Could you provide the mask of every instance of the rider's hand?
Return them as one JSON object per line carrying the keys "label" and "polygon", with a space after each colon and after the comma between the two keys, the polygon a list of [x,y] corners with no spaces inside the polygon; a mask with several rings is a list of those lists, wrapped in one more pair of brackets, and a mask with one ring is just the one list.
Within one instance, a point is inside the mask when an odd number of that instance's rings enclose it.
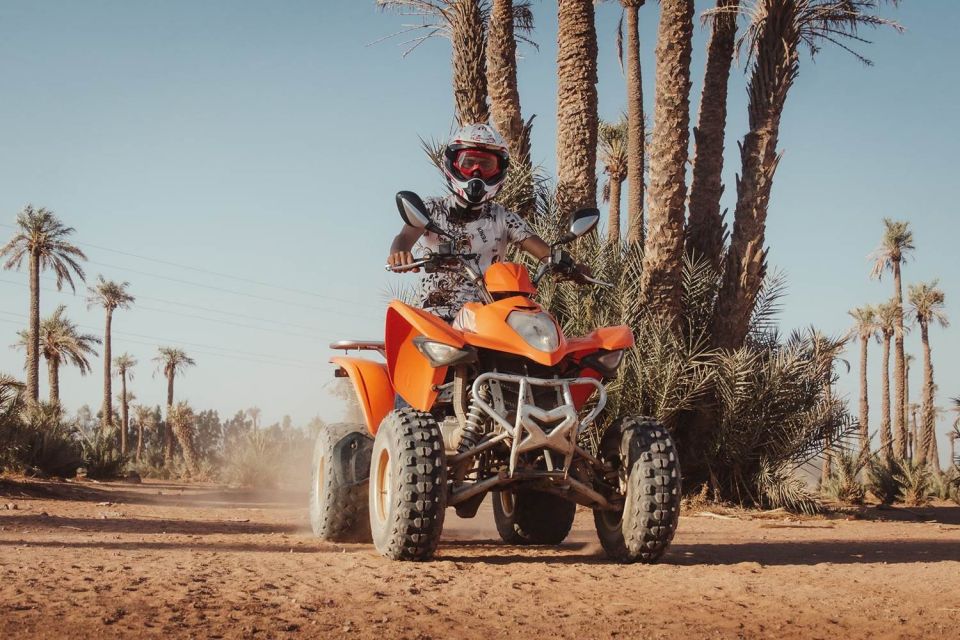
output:
{"label": "rider's hand", "polygon": [[[411,264],[415,261],[413,254],[408,251],[398,251],[389,255],[386,263],[395,269]],[[418,267],[406,270],[415,272],[419,272],[420,268]]]}

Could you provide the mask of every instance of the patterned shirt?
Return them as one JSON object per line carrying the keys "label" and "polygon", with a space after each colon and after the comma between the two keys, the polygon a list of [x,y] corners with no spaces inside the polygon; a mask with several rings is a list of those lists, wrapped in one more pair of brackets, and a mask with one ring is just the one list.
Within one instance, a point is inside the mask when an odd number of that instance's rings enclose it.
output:
{"label": "patterned shirt", "polygon": [[[479,254],[479,267],[483,273],[493,264],[503,260],[511,244],[519,244],[535,234],[525,221],[516,214],[495,203],[486,203],[479,214],[468,220],[450,212],[456,205],[455,197],[450,195],[445,197],[428,199],[425,204],[432,218],[440,228],[462,239],[457,252]],[[438,272],[426,274],[420,282],[421,306],[439,316],[451,319],[466,302],[481,301],[476,287],[469,282],[464,272],[460,270],[446,270]],[[418,254],[437,251],[441,242],[449,241],[427,230],[418,241],[415,249]]]}

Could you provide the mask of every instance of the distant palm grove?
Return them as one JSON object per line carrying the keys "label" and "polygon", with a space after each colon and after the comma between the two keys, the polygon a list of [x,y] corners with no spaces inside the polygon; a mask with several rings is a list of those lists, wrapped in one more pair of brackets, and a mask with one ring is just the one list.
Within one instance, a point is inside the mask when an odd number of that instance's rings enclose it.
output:
{"label": "distant palm grove", "polygon": [[[777,211],[770,195],[782,153],[778,145],[785,107],[800,73],[816,74],[815,57],[850,54],[867,65],[865,29],[903,29],[878,13],[884,0],[720,0],[700,16],[710,32],[703,78],[690,77],[695,15],[693,0],[621,0],[622,18],[616,39],[627,95],[620,120],[604,123],[598,116],[597,66],[598,44],[594,0],[557,0],[556,176],[531,163],[533,116],[524,115],[517,73],[518,51],[537,38],[533,13],[527,0],[376,0],[377,9],[403,16],[404,56],[430,36],[450,40],[454,118],[461,124],[489,122],[501,132],[511,149],[511,172],[500,203],[524,215],[543,238],[556,237],[575,208],[608,203],[606,231],[580,239],[574,251],[611,290],[543,282],[538,294],[571,336],[604,325],[629,323],[637,339],[610,391],[611,414],[656,415],[672,432],[682,458],[685,489],[716,501],[815,513],[830,502],[924,502],[934,498],[960,500],[960,476],[955,462],[943,469],[937,436],[938,417],[960,407],[960,396],[949,409],[935,406],[934,348],[938,331],[949,326],[938,282],[904,284],[905,266],[917,251],[910,222],[877,217],[879,245],[863,275],[891,279],[891,299],[866,302],[851,312],[851,331],[833,337],[813,328],[782,336],[775,322],[786,284],[767,264],[766,220]],[[71,242],[75,231],[48,210],[27,205],[18,215],[16,234],[0,251],[6,269],[24,269],[29,280],[28,325],[17,335],[26,356],[25,383],[6,377],[0,383],[0,440],[7,449],[2,462],[12,468],[36,467],[37,443],[51,433],[86,433],[80,460],[88,469],[213,477],[216,469],[233,469],[231,478],[254,483],[267,448],[293,450],[307,432],[278,425],[269,444],[258,425],[259,409],[239,414],[228,422],[175,401],[174,389],[196,362],[179,348],[160,346],[153,364],[168,386],[165,411],[131,404],[138,362],[128,354],[112,355],[111,324],[136,302],[131,284],[99,278],[89,289],[88,303],[105,311],[103,335],[81,333],[62,308],[41,319],[39,274],[52,271],[58,288],[85,282],[84,253]],[[99,412],[68,419],[59,403],[59,366],[74,366],[88,374],[96,357],[102,357],[103,391]],[[746,65],[747,129],[727,138],[728,96],[735,59]],[[859,348],[860,395],[857,416],[835,390],[846,347]],[[639,23],[657,20],[653,96],[643,96]],[[875,344],[882,345],[881,424],[870,424],[867,361]],[[732,215],[722,209],[724,153],[732,138],[741,150]],[[922,354],[907,354],[903,342],[907,331],[920,331]],[[40,400],[40,356],[48,367],[49,400]],[[908,389],[910,362],[924,371],[922,389]],[[703,83],[696,112],[689,101],[694,80]],[[583,445],[594,448],[605,424],[598,424]],[[120,384],[119,409],[114,409],[114,376]],[[427,141],[425,150],[436,164],[439,150]],[[954,421],[950,459],[958,428]]]}

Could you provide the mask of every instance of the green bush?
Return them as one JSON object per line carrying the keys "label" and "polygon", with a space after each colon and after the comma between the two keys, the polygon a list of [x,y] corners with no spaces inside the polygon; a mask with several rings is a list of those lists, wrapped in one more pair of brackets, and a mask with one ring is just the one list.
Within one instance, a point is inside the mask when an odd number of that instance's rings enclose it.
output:
{"label": "green bush", "polygon": [[867,465],[867,478],[866,487],[882,504],[889,505],[901,498],[903,490],[900,465],[892,459],[885,456],[880,453],[876,453],[872,456]]}
{"label": "green bush", "polygon": [[28,409],[23,406],[22,386],[8,378],[0,378],[0,469],[16,472],[63,477],[73,476],[82,464],[82,453],[77,430],[73,424],[65,421],[59,406],[40,403]]}
{"label": "green bush", "polygon": [[862,469],[859,456],[846,452],[841,452],[833,457],[830,477],[825,480],[821,487],[821,493],[828,498],[844,504],[852,504],[859,505],[863,503],[866,491],[864,485],[859,481],[858,477]]}
{"label": "green bush", "polygon": [[94,479],[115,479],[121,477],[128,459],[120,454],[118,443],[119,439],[119,428],[115,426],[104,428],[97,426],[88,433],[81,433],[81,440],[83,463],[87,473],[87,477]]}

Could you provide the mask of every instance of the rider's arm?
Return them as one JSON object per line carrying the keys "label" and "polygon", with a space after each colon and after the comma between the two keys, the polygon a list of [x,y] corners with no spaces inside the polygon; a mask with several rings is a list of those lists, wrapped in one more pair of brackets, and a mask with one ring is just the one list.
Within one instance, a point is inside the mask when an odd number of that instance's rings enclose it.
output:
{"label": "rider's arm", "polygon": [[[395,267],[402,266],[414,262],[414,258],[411,251],[416,243],[425,231],[408,225],[404,225],[400,232],[394,239],[391,245],[387,261],[390,266]],[[419,269],[414,269],[414,271],[419,271]]]}
{"label": "rider's arm", "polygon": [[541,261],[549,257],[551,251],[549,245],[538,236],[536,235],[531,235],[520,243],[520,248],[527,253]]}

